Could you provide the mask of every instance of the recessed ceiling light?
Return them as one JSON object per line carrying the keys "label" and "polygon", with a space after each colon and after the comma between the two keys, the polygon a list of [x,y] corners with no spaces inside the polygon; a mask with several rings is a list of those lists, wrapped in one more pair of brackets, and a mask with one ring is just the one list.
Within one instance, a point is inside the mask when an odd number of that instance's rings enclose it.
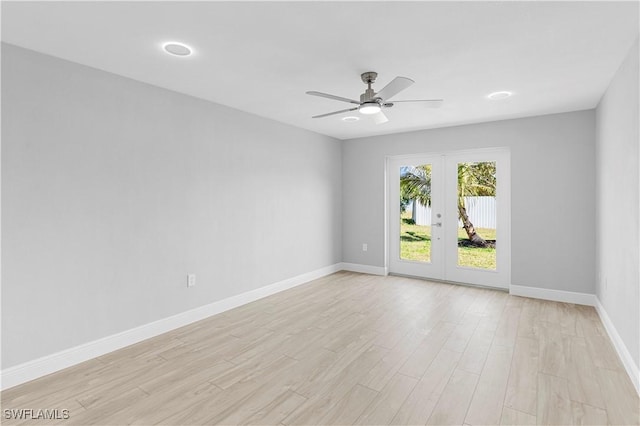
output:
{"label": "recessed ceiling light", "polygon": [[187,45],[179,42],[165,42],[162,46],[165,51],[171,55],[184,57],[189,56],[193,53],[193,49]]}
{"label": "recessed ceiling light", "polygon": [[349,122],[354,122],[359,121],[359,117],[352,116],[349,116],[342,118],[342,121]]}
{"label": "recessed ceiling light", "polygon": [[493,100],[500,100],[505,99],[512,96],[513,94],[512,92],[508,91],[497,91],[499,92],[494,92],[487,95],[487,98]]}

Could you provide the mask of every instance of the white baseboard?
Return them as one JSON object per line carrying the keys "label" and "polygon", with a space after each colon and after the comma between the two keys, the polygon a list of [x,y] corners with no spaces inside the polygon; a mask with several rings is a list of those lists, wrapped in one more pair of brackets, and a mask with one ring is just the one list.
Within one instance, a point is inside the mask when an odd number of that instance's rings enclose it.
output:
{"label": "white baseboard", "polygon": [[631,355],[606,311],[598,298],[596,298],[596,309],[605,328],[624,366],[626,371],[630,378],[639,396],[640,394],[640,369],[635,363]]}
{"label": "white baseboard", "polygon": [[8,368],[0,372],[0,389],[4,390],[26,382],[128,346],[231,309],[297,286],[333,273],[343,269],[343,265],[338,263],[234,296],[169,317],[71,348]]}
{"label": "white baseboard", "polygon": [[547,300],[591,306],[596,306],[596,296],[592,294],[573,292],[532,287],[514,285],[510,285],[509,292],[511,295],[527,297]]}
{"label": "white baseboard", "polygon": [[342,263],[342,270],[361,273],[376,275],[380,275],[384,276],[388,275],[388,271],[386,267],[381,267],[368,265],[349,263]]}

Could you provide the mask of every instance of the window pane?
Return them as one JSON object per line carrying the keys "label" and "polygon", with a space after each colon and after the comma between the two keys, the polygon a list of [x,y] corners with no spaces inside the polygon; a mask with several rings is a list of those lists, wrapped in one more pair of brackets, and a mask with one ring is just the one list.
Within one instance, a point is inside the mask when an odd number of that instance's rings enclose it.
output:
{"label": "window pane", "polygon": [[400,236],[400,258],[404,260],[430,262],[431,256],[431,163],[417,166],[400,166],[400,207],[401,211]]}
{"label": "window pane", "polygon": [[458,236],[458,266],[496,270],[496,162],[468,162],[466,163],[458,163],[458,219],[459,223]]}

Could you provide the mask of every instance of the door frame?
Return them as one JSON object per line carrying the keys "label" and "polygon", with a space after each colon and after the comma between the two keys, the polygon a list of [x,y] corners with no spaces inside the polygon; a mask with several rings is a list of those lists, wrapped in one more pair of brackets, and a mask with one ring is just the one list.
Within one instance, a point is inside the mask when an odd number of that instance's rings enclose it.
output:
{"label": "door frame", "polygon": [[[488,148],[442,151],[433,151],[411,154],[385,156],[384,173],[384,240],[385,272],[390,274],[390,259],[391,253],[390,246],[392,239],[396,237],[391,235],[392,229],[390,225],[391,215],[390,197],[392,180],[390,167],[393,162],[404,159],[410,160],[420,157],[428,157],[443,156],[451,158],[463,158],[467,156],[475,156],[480,157],[479,161],[484,161],[483,158],[494,158],[490,161],[497,161],[500,165],[497,169],[497,175],[498,187],[496,196],[500,196],[501,202],[497,214],[497,231],[499,235],[500,247],[496,253],[498,269],[500,267],[500,275],[494,271],[472,268],[456,267],[458,271],[451,277],[446,274],[446,270],[453,267],[451,256],[445,258],[444,273],[444,280],[432,279],[438,281],[475,285],[504,289],[509,289],[511,282],[511,187],[510,150],[506,147],[493,147]],[[445,169],[445,191],[450,190],[455,183],[447,182],[447,173]],[[452,197],[445,195],[444,202],[451,202]],[[479,279],[477,273],[485,277]],[[457,229],[457,220],[454,225]],[[474,280],[472,275],[476,275]]]}

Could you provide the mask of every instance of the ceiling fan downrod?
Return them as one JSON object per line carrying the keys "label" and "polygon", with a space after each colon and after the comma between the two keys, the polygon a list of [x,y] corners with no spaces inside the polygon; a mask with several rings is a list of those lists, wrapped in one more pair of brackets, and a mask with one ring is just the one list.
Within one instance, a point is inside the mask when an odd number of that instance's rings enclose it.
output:
{"label": "ceiling fan downrod", "polygon": [[377,72],[366,72],[361,74],[361,78],[364,83],[367,84],[367,88],[364,93],[360,95],[360,102],[367,102],[374,101],[376,93],[371,86],[375,81],[377,77]]}

